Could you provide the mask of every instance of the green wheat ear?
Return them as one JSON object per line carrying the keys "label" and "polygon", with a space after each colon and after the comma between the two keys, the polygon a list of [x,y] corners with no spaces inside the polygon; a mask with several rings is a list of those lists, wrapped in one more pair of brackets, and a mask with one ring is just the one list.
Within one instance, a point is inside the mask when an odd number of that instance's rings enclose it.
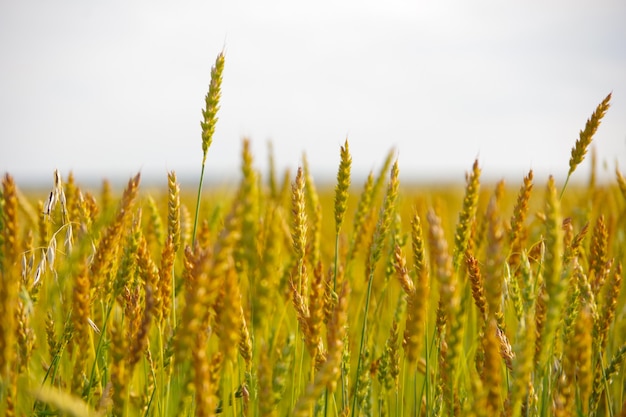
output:
{"label": "green wheat ear", "polygon": [[337,175],[337,183],[335,189],[335,203],[334,207],[335,217],[336,234],[339,234],[344,219],[344,215],[347,208],[347,204],[349,189],[351,181],[351,170],[352,158],[349,151],[348,140],[346,139],[344,144],[341,148],[341,160]]}
{"label": "green wheat ear", "polygon": [[571,176],[577,167],[583,160],[586,154],[588,148],[592,141],[592,139],[598,128],[602,119],[610,106],[610,100],[613,93],[609,93],[603,101],[598,106],[586,123],[585,129],[580,131],[579,138],[572,149],[569,164],[569,171],[564,185],[560,195],[561,198]]}

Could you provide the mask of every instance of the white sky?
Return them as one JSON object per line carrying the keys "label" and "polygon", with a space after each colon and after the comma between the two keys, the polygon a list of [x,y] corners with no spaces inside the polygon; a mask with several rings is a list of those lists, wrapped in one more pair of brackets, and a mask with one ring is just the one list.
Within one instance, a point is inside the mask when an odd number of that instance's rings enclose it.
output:
{"label": "white sky", "polygon": [[[63,1],[0,2],[0,171],[12,173],[18,181],[51,182],[55,167],[65,176],[72,169],[77,179],[127,178],[138,171],[165,183],[167,170],[176,170],[180,177],[198,180],[201,157],[200,118],[215,56],[225,46],[226,60],[220,118],[207,161],[207,181],[220,181],[224,175],[237,178],[242,136],[251,138],[257,167],[266,172],[267,140],[273,140],[278,168],[296,168],[304,151],[316,178],[333,179],[338,166],[340,145],[349,137],[355,176],[377,169],[392,146],[398,150],[402,182],[442,177],[461,180],[478,155],[485,176],[519,182],[528,169],[562,178],[567,172],[570,150],[589,116],[604,97],[613,90],[612,106],[594,140],[600,161],[609,164],[605,176],[611,178],[617,160],[626,171],[626,1],[477,2],[455,1],[186,1]],[[588,162],[574,177],[586,180]]]}

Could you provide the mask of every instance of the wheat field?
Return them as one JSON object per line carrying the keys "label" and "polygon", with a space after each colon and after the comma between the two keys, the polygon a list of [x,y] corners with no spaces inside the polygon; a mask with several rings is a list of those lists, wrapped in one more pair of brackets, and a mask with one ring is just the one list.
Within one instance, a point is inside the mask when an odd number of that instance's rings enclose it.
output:
{"label": "wheat field", "polygon": [[338,150],[340,162],[334,187],[316,187],[305,157],[296,172],[279,172],[270,153],[268,174],[257,171],[248,139],[242,142],[239,186],[226,193],[203,189],[204,168],[217,121],[225,59],[220,53],[213,68],[202,121],[202,165],[198,190],[182,189],[174,172],[168,172],[166,189],[143,191],[139,173],[119,193],[105,179],[99,189],[81,189],[72,174],[53,173],[49,195],[21,190],[8,172],[3,175],[0,204],[0,414],[8,416],[201,416],[218,415],[231,416],[625,416],[626,296],[621,292],[626,242],[626,181],[617,167],[613,181],[597,183],[594,157],[590,178],[567,185],[591,147],[593,137],[610,105],[610,93],[594,110],[573,147],[565,183],[535,183],[532,170],[516,184],[482,183],[480,161],[469,161],[463,187],[418,187],[399,184],[399,164],[393,151],[361,185],[352,182],[349,140]]}

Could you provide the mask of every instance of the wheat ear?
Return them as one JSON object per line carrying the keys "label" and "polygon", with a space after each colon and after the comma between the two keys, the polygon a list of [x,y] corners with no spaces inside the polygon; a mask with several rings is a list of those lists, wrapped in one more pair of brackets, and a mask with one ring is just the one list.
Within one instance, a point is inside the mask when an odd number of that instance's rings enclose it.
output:
{"label": "wheat ear", "polygon": [[10,381],[15,374],[13,365],[16,358],[15,351],[16,315],[19,287],[19,276],[17,271],[18,257],[20,245],[18,239],[17,204],[16,187],[12,176],[6,174],[2,181],[2,195],[0,201],[2,205],[2,212],[0,212],[0,224],[3,228],[0,232],[0,279],[0,319],[0,377],[5,381]]}
{"label": "wheat ear", "polygon": [[303,283],[303,271],[305,258],[307,239],[307,222],[305,198],[305,191],[304,193],[305,181],[304,174],[302,168],[299,168],[294,182],[292,185],[292,225],[292,243],[297,267],[296,274],[297,291],[302,295],[304,286]]}
{"label": "wheat ear", "polygon": [[346,331],[349,295],[349,288],[347,279],[343,284],[340,295],[331,320],[328,325],[328,330],[327,334],[328,342],[328,355],[325,361],[321,366],[320,370],[316,373],[313,382],[309,383],[297,403],[294,412],[294,416],[304,416],[311,415],[311,406],[315,400],[319,397],[326,387],[331,394],[335,390],[340,373],[341,360],[344,346],[344,338]]}
{"label": "wheat ear", "polygon": [[502,382],[501,358],[499,350],[498,331],[499,331],[496,319],[492,317],[489,321],[485,329],[483,340],[483,348],[485,356],[485,361],[482,373],[482,381],[487,394],[487,415],[500,415],[502,410],[501,388]]}
{"label": "wheat ear", "polygon": [[616,167],[615,171],[616,177],[617,182],[621,193],[624,198],[626,199],[626,180],[623,176],[620,170]]}
{"label": "wheat ear", "polygon": [[238,281],[238,277],[234,268],[230,267],[225,274],[218,302],[219,307],[216,306],[215,330],[220,339],[219,347],[219,351],[223,353],[226,361],[235,361],[241,337],[242,316],[241,311],[241,292]]}
{"label": "wheat ear", "polygon": [[175,171],[170,171],[168,174],[168,234],[172,239],[172,244],[174,253],[177,253],[181,243],[181,217],[180,194],[180,187],[178,183]]}
{"label": "wheat ear", "polygon": [[597,342],[601,353],[603,352],[606,346],[608,339],[609,328],[613,324],[621,290],[622,278],[622,263],[617,263],[604,292],[604,298],[599,318],[596,323]]}
{"label": "wheat ear", "polygon": [[91,339],[89,321],[91,311],[90,288],[90,283],[88,278],[86,265],[83,265],[76,276],[73,290],[72,309],[72,319],[74,330],[73,336],[78,350],[74,367],[73,382],[73,392],[80,394],[82,389],[83,371],[86,367],[87,360],[91,355]]}
{"label": "wheat ear", "polygon": [[520,188],[516,202],[513,211],[513,216],[511,217],[509,238],[510,244],[510,254],[508,260],[509,266],[518,280],[520,273],[519,269],[521,260],[521,254],[524,243],[527,236],[527,229],[525,224],[529,208],[528,205],[533,185],[533,172],[531,169],[524,178],[522,186]]}
{"label": "wheat ear", "polygon": [[453,267],[455,271],[458,271],[468,246],[472,223],[473,223],[478,200],[478,195],[480,184],[479,180],[481,171],[478,164],[478,160],[475,160],[472,169],[471,173],[466,175],[466,180],[465,195],[462,209],[460,213],[455,234],[455,243],[453,257]]}
{"label": "wheat ear", "polygon": [[335,230],[337,235],[339,234],[347,207],[348,194],[351,181],[351,170],[352,158],[349,151],[348,139],[341,148],[340,157],[340,163],[337,175],[337,183],[335,187],[334,214],[335,212]]}
{"label": "wheat ear", "polygon": [[603,285],[606,275],[606,265],[608,261],[608,232],[604,217],[603,215],[600,215],[595,224],[592,236],[592,241],[590,247],[589,272],[590,283],[591,283],[594,294],[597,295],[599,290]]}
{"label": "wheat ear", "polygon": [[503,271],[504,259],[503,242],[504,234],[498,212],[499,201],[501,197],[503,182],[500,182],[496,188],[496,190],[489,203],[486,214],[487,230],[487,244],[485,266],[484,286],[488,315],[492,317],[501,313],[501,302],[503,287]]}
{"label": "wheat ear", "polygon": [[309,235],[307,239],[307,244],[306,253],[310,265],[317,265],[320,258],[322,219],[322,209],[319,198],[311,172],[306,154],[303,154],[302,159],[303,174],[305,181],[305,191],[306,205],[308,210],[309,224]]}
{"label": "wheat ear", "polygon": [[90,267],[90,272],[91,288],[94,288],[98,294],[104,290],[110,288],[110,280],[108,279],[117,254],[122,233],[121,233],[131,212],[131,208],[137,196],[140,179],[140,174],[130,179],[122,197],[116,217],[112,223],[107,227],[101,240],[99,241],[93,261]]}
{"label": "wheat ear", "polygon": [[214,415],[217,404],[217,400],[212,392],[216,389],[211,385],[210,370],[210,366],[206,347],[209,336],[206,331],[200,331],[195,338],[194,346],[191,353],[194,370],[193,386],[196,394],[196,398],[195,415],[199,417],[206,417]]}
{"label": "wheat ear", "polygon": [[609,108],[612,93],[609,93],[606,97],[597,107],[591,116],[587,121],[584,130],[581,130],[579,134],[579,138],[572,149],[569,164],[569,169],[564,186],[561,192],[561,198],[571,176],[579,164],[582,163],[588,148],[592,141],[593,137],[597,130],[600,124],[602,119]]}
{"label": "wheat ear", "polygon": [[258,232],[259,216],[259,201],[258,176],[253,166],[253,155],[250,148],[250,141],[244,138],[241,155],[241,166],[242,178],[238,190],[237,199],[240,200],[241,208],[239,212],[241,219],[241,238],[235,253],[238,273],[247,275],[250,282],[254,284],[256,271],[253,265],[257,264],[257,254],[256,241]]}
{"label": "wheat ear", "polygon": [[337,175],[337,183],[335,187],[334,209],[335,219],[335,258],[334,265],[333,290],[336,291],[337,285],[337,278],[339,266],[339,240],[341,228],[344,220],[345,212],[347,208],[347,202],[350,184],[351,184],[351,168],[352,158],[349,151],[348,141],[346,138],[344,145],[341,149],[340,163]]}

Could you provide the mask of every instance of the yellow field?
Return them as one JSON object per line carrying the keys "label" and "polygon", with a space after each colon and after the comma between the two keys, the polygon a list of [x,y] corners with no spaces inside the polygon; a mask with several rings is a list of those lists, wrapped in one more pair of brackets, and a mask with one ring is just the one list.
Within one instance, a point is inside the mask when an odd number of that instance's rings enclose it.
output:
{"label": "yellow field", "polygon": [[[516,184],[481,184],[479,163],[469,164],[464,186],[439,189],[404,187],[398,180],[399,167],[391,152],[380,170],[361,184],[351,183],[351,158],[347,141],[341,149],[335,189],[316,189],[305,160],[297,172],[279,179],[273,164],[267,177],[255,169],[248,141],[243,142],[240,185],[227,195],[201,190],[182,190],[173,171],[168,174],[168,189],[142,192],[140,175],[130,179],[122,196],[115,196],[106,182],[96,192],[79,189],[73,176],[56,174],[50,197],[22,193],[9,174],[3,176],[0,203],[0,415],[151,415],[300,416],[379,415],[407,416],[464,415],[549,416],[553,415],[625,415],[626,300],[621,291],[626,242],[626,182],[617,169],[614,183],[597,185],[592,174],[587,186],[534,182],[531,172]],[[223,59],[220,54],[213,70],[203,125],[203,156],[209,149],[217,115]],[[609,103],[610,95],[595,109],[573,149],[567,179],[582,161]]]}

